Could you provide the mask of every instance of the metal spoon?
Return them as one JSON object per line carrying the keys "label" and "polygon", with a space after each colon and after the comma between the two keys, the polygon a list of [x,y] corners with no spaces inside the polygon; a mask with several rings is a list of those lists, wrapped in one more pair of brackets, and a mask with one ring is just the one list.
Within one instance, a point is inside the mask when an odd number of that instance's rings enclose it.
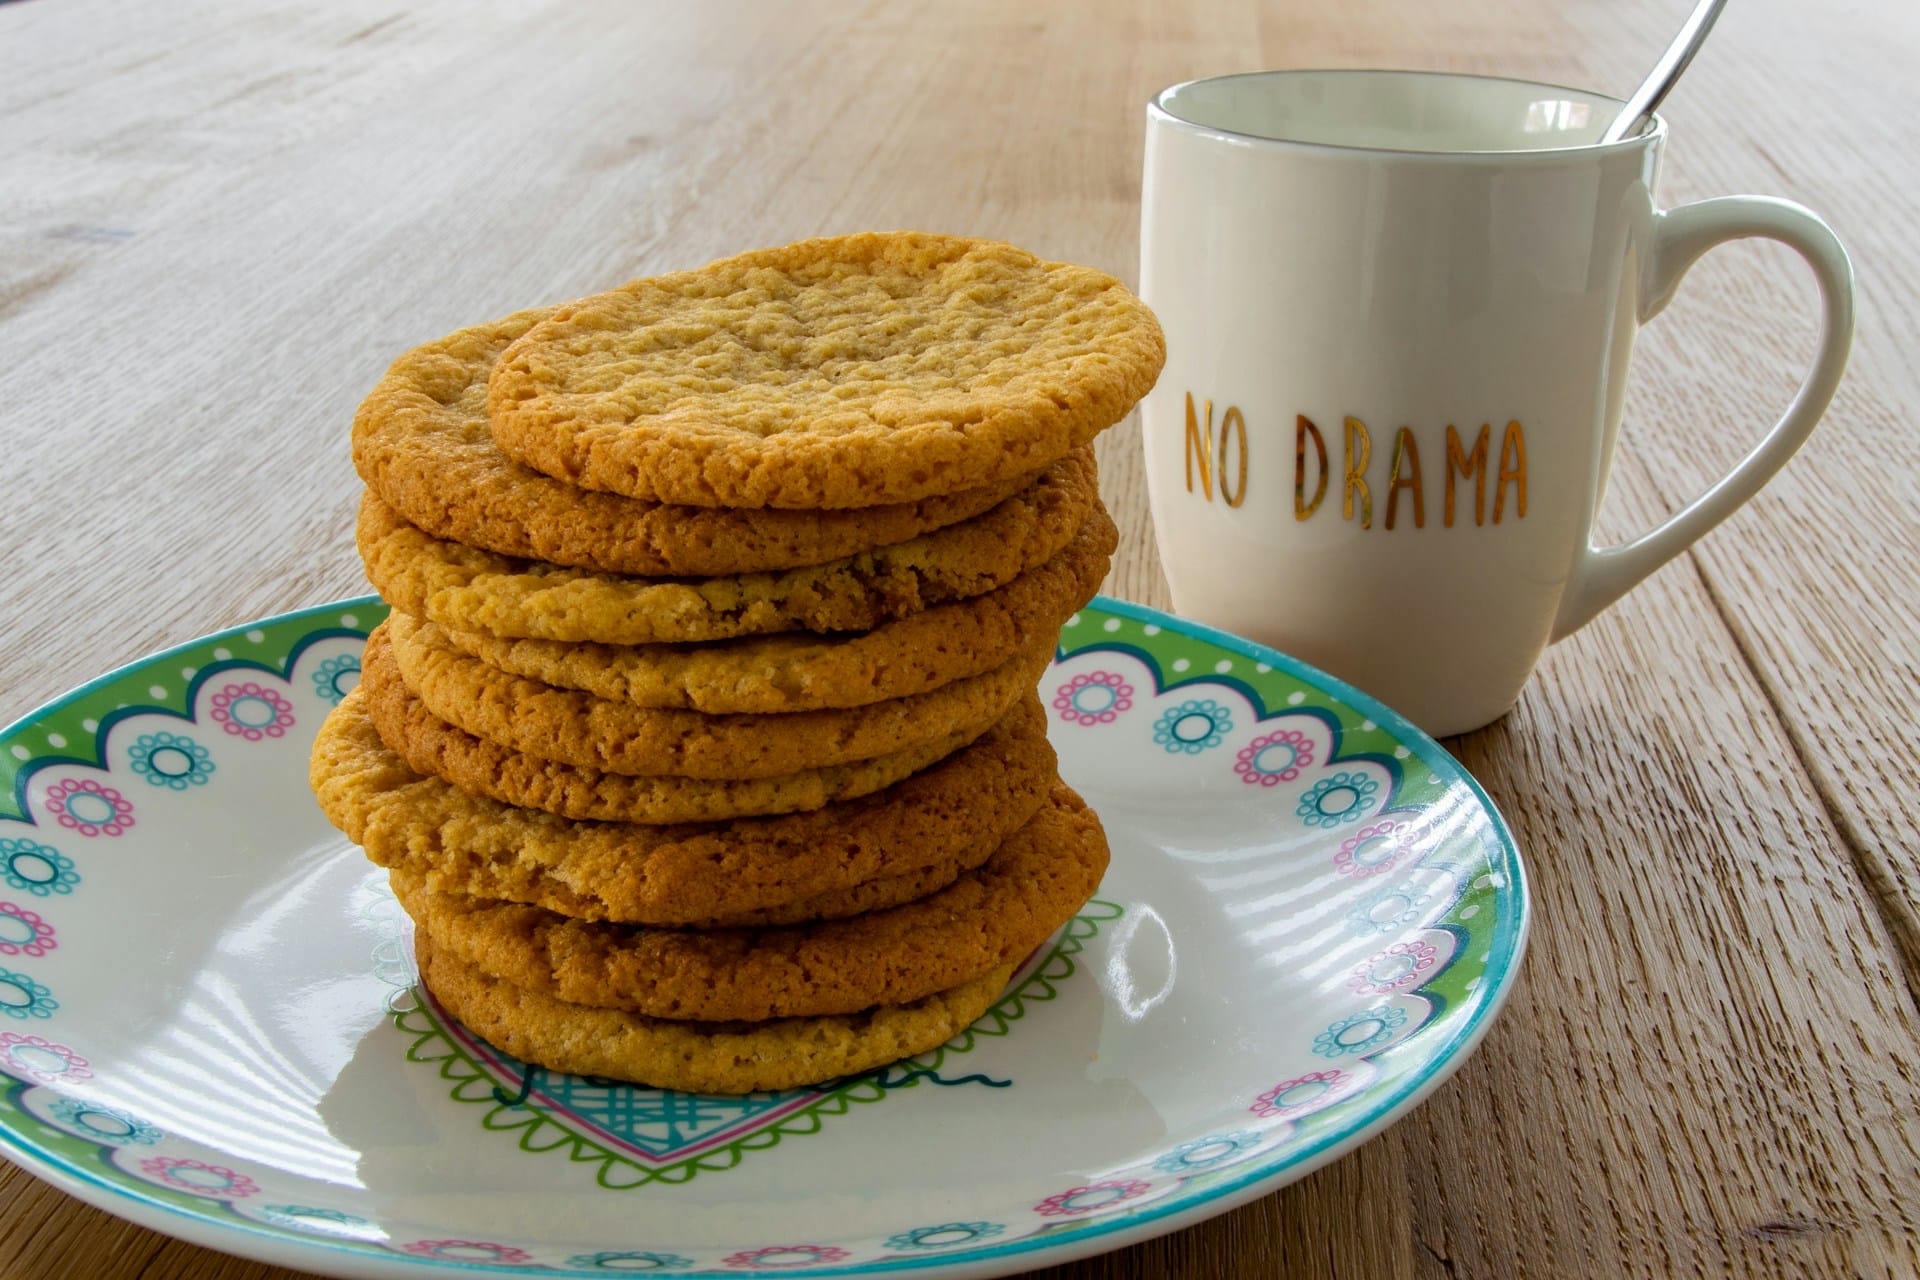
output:
{"label": "metal spoon", "polygon": [[1629,136],[1654,112],[1692,60],[1726,4],[1726,0],[1700,0],[1657,64],[1639,86],[1599,139],[1603,143],[1618,141]]}

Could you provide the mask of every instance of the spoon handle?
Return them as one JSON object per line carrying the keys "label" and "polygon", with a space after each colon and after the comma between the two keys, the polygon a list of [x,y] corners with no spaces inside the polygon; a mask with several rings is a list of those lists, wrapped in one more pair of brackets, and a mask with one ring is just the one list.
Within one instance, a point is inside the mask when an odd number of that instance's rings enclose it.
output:
{"label": "spoon handle", "polygon": [[1628,136],[1655,110],[1690,63],[1728,0],[1700,0],[1661,58],[1601,136],[1601,143],[1618,141]]}

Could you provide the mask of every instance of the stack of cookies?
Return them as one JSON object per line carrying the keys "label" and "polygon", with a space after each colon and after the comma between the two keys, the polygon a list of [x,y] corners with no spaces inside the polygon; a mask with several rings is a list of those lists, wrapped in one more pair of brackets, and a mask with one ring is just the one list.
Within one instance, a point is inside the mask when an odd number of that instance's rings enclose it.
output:
{"label": "stack of cookies", "polygon": [[354,461],[366,484],[357,537],[370,579],[395,609],[367,644],[362,681],[321,730],[311,780],[326,814],[383,867],[413,921],[422,979],[437,1000],[479,1034],[528,1063],[668,1088],[731,1093],[795,1087],[863,1071],[937,1046],[987,1009],[1017,966],[1094,892],[1109,856],[1097,819],[1058,779],[1035,688],[1063,622],[1098,589],[1117,538],[1098,496],[1090,440],[1125,415],[1159,373],[1163,341],[1150,313],[1112,278],[997,244],[914,233],[802,241],[463,331],[404,355],[362,405],[354,426]]}

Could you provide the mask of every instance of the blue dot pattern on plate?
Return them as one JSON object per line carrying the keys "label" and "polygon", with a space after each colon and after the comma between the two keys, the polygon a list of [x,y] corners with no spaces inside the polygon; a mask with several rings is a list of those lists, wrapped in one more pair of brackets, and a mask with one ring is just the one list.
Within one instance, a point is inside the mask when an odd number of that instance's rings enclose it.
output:
{"label": "blue dot pattern on plate", "polygon": [[893,1235],[886,1240],[886,1248],[898,1250],[930,1250],[951,1248],[974,1243],[1000,1235],[1006,1230],[1003,1224],[991,1222],[963,1222],[921,1227]]}
{"label": "blue dot pattern on plate", "polygon": [[0,969],[0,1014],[16,1020],[49,1018],[59,1006],[47,987],[35,981],[26,974]]}
{"label": "blue dot pattern on plate", "polygon": [[206,785],[215,769],[209,749],[185,735],[158,731],[139,736],[129,750],[129,766],[150,785],[183,792],[190,786]]}
{"label": "blue dot pattern on plate", "polygon": [[1171,1173],[1191,1172],[1216,1166],[1257,1145],[1260,1139],[1258,1134],[1250,1131],[1237,1131],[1229,1133],[1209,1136],[1180,1144],[1155,1160],[1152,1167],[1157,1171]]}
{"label": "blue dot pattern on plate", "polygon": [[1379,891],[1364,899],[1352,909],[1347,918],[1351,931],[1358,936],[1395,933],[1417,920],[1428,901],[1428,894],[1414,884],[1406,883]]}
{"label": "blue dot pattern on plate", "polygon": [[331,1234],[342,1228],[359,1228],[373,1225],[366,1218],[335,1209],[295,1204],[263,1205],[258,1211],[260,1217],[270,1222],[302,1231]]}
{"label": "blue dot pattern on plate", "polygon": [[1365,773],[1343,771],[1317,781],[1296,806],[1296,813],[1308,826],[1330,828],[1365,816],[1369,811],[1368,801],[1379,791],[1379,783]]}
{"label": "blue dot pattern on plate", "polygon": [[165,1136],[161,1130],[120,1109],[64,1096],[50,1105],[49,1114],[96,1141],[113,1146],[152,1145]]}
{"label": "blue dot pattern on plate", "polygon": [[1334,1058],[1365,1053],[1384,1045],[1407,1019],[1404,1010],[1385,1005],[1380,1005],[1335,1022],[1315,1038],[1312,1052],[1323,1057]]}
{"label": "blue dot pattern on plate", "polygon": [[331,705],[338,705],[353,688],[357,686],[362,669],[360,659],[352,655],[339,655],[325,660],[313,671],[311,678],[316,694]]}
{"label": "blue dot pattern on plate", "polygon": [[24,839],[0,838],[0,876],[9,887],[43,897],[55,894],[69,894],[81,878],[75,871],[73,861],[53,847]]}
{"label": "blue dot pattern on plate", "polygon": [[602,1251],[594,1253],[574,1255],[566,1260],[568,1266],[586,1269],[604,1270],[624,1274],[643,1274],[684,1269],[694,1265],[694,1260],[677,1254],[645,1251]]}
{"label": "blue dot pattern on plate", "polygon": [[1220,745],[1234,728],[1233,720],[1227,708],[1210,698],[1185,702],[1163,714],[1154,725],[1154,741],[1170,754],[1195,754]]}

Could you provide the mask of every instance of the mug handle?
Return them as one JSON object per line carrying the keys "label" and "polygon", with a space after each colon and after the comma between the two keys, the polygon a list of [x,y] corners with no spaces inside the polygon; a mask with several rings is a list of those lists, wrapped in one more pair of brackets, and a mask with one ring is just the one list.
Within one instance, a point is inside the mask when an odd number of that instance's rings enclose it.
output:
{"label": "mug handle", "polygon": [[1551,636],[1555,642],[1571,634],[1753,497],[1803,444],[1832,400],[1847,362],[1854,325],[1853,276],[1847,253],[1826,223],[1806,208],[1783,200],[1753,196],[1733,196],[1700,201],[1654,215],[1652,243],[1640,281],[1640,323],[1646,323],[1667,306],[1688,269],[1710,249],[1733,239],[1757,237],[1773,240],[1796,251],[1813,271],[1822,298],[1822,325],[1818,353],[1787,411],[1759,442],[1727,475],[1660,525],[1629,542],[1602,549],[1587,546],[1578,554]]}

